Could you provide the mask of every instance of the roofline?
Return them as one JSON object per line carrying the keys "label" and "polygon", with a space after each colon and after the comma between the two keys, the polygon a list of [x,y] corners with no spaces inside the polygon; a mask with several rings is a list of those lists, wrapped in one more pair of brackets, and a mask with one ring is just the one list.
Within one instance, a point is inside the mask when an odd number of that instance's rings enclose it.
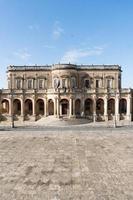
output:
{"label": "roofline", "polygon": [[120,65],[92,65],[94,64],[90,65],[78,65],[72,64],[68,63],[70,64],[62,64],[46,65],[27,65],[19,66],[11,65],[7,67],[7,71],[9,72],[10,71],[39,71],[44,70],[48,71],[60,69],[60,70],[67,69],[84,70],[117,70],[122,71]]}

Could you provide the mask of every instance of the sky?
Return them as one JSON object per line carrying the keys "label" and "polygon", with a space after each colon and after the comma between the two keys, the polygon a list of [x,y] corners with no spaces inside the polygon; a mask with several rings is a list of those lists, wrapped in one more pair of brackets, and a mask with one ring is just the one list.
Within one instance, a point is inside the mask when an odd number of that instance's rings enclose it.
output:
{"label": "sky", "polygon": [[0,88],[7,88],[7,75],[6,73],[8,65],[40,65],[60,63],[89,64],[119,64],[122,68],[122,87],[126,88],[133,87],[133,10],[133,0],[63,0],[0,0]]}

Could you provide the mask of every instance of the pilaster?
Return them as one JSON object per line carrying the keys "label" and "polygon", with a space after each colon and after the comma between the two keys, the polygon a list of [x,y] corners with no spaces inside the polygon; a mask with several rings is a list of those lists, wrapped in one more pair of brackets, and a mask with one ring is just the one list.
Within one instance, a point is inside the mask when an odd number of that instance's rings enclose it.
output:
{"label": "pilaster", "polygon": [[108,101],[107,94],[104,98],[104,117],[105,121],[108,121],[108,111],[107,113],[108,107]]}
{"label": "pilaster", "polygon": [[127,113],[126,117],[128,121],[131,121],[131,95],[129,93],[127,100]]}
{"label": "pilaster", "polygon": [[116,94],[115,101],[115,117],[116,121],[119,121],[120,120],[119,107],[119,94]]}
{"label": "pilaster", "polygon": [[93,99],[93,122],[96,122],[96,96],[94,94]]}

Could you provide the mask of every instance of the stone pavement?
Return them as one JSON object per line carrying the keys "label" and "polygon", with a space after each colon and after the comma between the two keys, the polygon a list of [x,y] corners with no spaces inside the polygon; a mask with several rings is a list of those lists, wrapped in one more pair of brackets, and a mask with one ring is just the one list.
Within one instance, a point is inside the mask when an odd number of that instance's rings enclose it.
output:
{"label": "stone pavement", "polygon": [[0,200],[132,200],[133,198],[133,130],[131,129],[127,131],[121,129],[108,130],[83,131],[78,129],[74,131],[63,131],[63,129],[59,129],[58,131],[32,131],[28,130],[20,131],[18,130],[0,131]]}

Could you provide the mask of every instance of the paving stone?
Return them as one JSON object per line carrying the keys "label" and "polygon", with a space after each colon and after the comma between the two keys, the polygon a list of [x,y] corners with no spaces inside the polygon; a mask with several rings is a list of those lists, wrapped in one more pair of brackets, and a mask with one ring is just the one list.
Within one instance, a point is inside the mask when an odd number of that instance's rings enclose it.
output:
{"label": "paving stone", "polygon": [[34,132],[25,130],[21,131],[8,131],[0,132],[0,200],[70,200],[133,200],[133,129],[129,131],[122,130],[102,130],[82,131],[77,128],[77,130],[69,131],[60,130],[56,131],[38,131]]}

